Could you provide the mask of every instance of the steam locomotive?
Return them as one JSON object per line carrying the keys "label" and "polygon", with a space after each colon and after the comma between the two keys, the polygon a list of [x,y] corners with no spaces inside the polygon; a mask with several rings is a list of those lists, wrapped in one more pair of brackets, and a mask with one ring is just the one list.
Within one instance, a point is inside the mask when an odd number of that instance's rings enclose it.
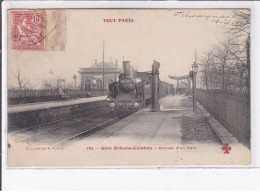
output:
{"label": "steam locomotive", "polygon": [[[109,93],[107,99],[108,104],[110,108],[116,110],[119,114],[129,112],[133,112],[138,110],[138,109],[143,107],[151,102],[151,97],[152,89],[150,72],[138,72],[133,69],[130,65],[130,61],[123,61],[123,69],[124,73],[119,75],[119,79],[118,82],[114,82],[109,85]],[[173,85],[159,80],[159,96],[162,97],[172,93],[173,89]]]}

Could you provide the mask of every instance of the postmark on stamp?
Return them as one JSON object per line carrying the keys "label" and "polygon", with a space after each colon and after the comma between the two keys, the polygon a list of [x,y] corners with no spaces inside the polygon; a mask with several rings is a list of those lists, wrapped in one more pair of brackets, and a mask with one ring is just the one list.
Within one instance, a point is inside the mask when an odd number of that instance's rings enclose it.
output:
{"label": "postmark on stamp", "polygon": [[45,41],[44,43],[45,32],[46,16],[44,11],[26,10],[21,10],[17,11],[13,11],[13,31],[12,44],[12,48],[16,50],[44,50],[45,48]]}

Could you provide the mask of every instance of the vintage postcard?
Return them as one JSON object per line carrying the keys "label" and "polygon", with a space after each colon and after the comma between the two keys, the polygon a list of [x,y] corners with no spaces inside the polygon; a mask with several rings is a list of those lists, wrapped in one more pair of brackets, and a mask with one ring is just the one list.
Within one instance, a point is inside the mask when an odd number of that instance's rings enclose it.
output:
{"label": "vintage postcard", "polygon": [[122,167],[229,166],[238,165],[249,166],[251,161],[250,92],[250,30],[251,16],[250,9],[92,9],[8,9],[7,14],[7,119],[8,167]]}

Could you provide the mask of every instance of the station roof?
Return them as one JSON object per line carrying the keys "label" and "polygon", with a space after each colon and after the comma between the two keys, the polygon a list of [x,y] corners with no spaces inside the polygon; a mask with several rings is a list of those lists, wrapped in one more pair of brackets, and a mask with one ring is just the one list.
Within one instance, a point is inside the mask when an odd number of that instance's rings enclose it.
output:
{"label": "station roof", "polygon": [[[80,68],[79,74],[80,73],[82,73],[103,72],[103,62],[99,62],[101,63],[96,63],[91,66],[92,67],[86,68]],[[104,71],[107,72],[116,72],[114,73],[118,72],[118,73],[122,72],[122,69],[120,68],[112,62],[104,62]]]}

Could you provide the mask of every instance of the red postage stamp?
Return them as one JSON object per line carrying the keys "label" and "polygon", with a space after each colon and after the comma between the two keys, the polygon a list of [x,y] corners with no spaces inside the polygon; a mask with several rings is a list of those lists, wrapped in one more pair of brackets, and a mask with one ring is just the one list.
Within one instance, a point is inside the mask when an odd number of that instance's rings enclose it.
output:
{"label": "red postage stamp", "polygon": [[44,50],[45,46],[44,40],[45,36],[45,25],[46,19],[45,12],[43,11],[36,11],[30,10],[24,11],[26,10],[22,10],[20,11],[13,11],[13,31],[12,48],[18,50]]}

